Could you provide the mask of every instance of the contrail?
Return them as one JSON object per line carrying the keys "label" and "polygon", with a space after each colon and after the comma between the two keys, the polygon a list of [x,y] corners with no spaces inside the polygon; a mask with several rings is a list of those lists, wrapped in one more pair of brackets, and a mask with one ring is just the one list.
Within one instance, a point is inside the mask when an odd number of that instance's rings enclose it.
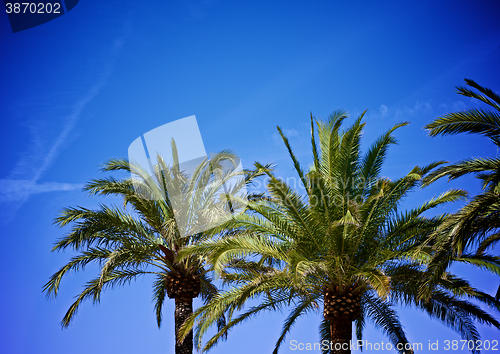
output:
{"label": "contrail", "polygon": [[[15,206],[9,205],[6,209],[9,215],[7,221],[11,219],[15,213],[29,198],[33,194],[55,191],[67,191],[82,188],[81,184],[47,182],[45,183],[37,183],[39,181],[58,156],[62,147],[77,123],[85,107],[98,95],[109,79],[112,73],[119,54],[130,32],[130,24],[126,18],[124,29],[124,34],[114,40],[111,48],[108,54],[110,57],[101,74],[97,82],[90,87],[83,97],[76,102],[72,108],[69,116],[65,119],[65,123],[63,128],[56,138],[45,157],[41,158],[41,164],[29,178],[15,178],[20,173],[14,169],[7,178],[0,179],[0,203],[16,202]],[[28,166],[31,164],[23,162],[30,161],[32,156],[24,156],[17,164],[17,166]],[[5,219],[6,214],[2,213]]]}

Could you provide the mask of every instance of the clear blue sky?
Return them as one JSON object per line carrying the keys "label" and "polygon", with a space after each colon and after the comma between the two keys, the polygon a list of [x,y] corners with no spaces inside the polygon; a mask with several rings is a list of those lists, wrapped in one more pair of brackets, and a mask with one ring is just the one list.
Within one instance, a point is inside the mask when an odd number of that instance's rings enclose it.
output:
{"label": "clear blue sky", "polygon": [[[456,94],[453,89],[468,77],[499,92],[500,88],[500,7],[497,1],[318,1],[313,4],[296,1],[81,1],[71,12],[43,25],[12,34],[6,13],[0,12],[0,114],[2,163],[0,169],[0,259],[1,353],[173,353],[173,301],[167,301],[162,329],[157,329],[151,299],[151,279],[146,278],[121,289],[105,292],[100,305],[84,304],[69,329],[61,330],[59,322],[84,282],[95,275],[96,267],[66,278],[56,301],[47,300],[41,290],[48,277],[68,261],[72,253],[50,254],[51,244],[65,233],[51,224],[62,206],[96,207],[99,202],[111,203],[116,200],[86,197],[80,187],[92,178],[100,177],[98,166],[110,158],[127,156],[128,145],[141,134],[176,119],[196,115],[207,153],[229,148],[241,156],[245,168],[255,161],[278,163],[278,173],[285,177],[293,174],[287,152],[277,136],[276,125],[283,127],[303,164],[311,162],[309,142],[309,113],[326,118],[331,111],[342,108],[356,115],[367,109],[364,147],[399,120],[412,122],[395,133],[401,144],[392,147],[383,173],[393,179],[407,173],[412,167],[440,159],[454,161],[473,156],[491,156],[498,153],[484,138],[461,136],[430,139],[422,127],[440,114],[476,105],[472,101]],[[269,353],[277,339],[284,315],[266,314],[231,331],[228,341],[215,348],[213,353]],[[402,309],[401,317],[411,341],[427,345],[428,341],[461,339],[453,332],[416,310]],[[281,353],[291,353],[289,341],[317,342],[320,313],[301,319],[289,335]],[[452,183],[440,182],[411,196],[407,206],[415,205],[450,187],[466,188],[473,194],[479,192],[479,183],[470,177]],[[460,273],[473,277],[473,283],[494,294],[499,278],[461,268]],[[388,342],[384,335],[369,326],[364,337],[373,343]],[[480,327],[484,339],[499,339],[498,331]],[[441,211],[456,211],[458,204]]]}

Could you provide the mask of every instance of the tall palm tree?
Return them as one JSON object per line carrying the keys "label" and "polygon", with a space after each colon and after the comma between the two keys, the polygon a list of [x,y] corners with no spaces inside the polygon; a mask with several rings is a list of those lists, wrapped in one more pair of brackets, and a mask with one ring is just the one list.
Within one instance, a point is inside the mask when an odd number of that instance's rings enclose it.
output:
{"label": "tall palm tree", "polygon": [[[483,192],[475,196],[435,232],[435,240],[440,246],[440,251],[435,253],[430,265],[430,270],[433,274],[432,280],[436,280],[450,265],[453,260],[458,258],[500,274],[498,270],[499,258],[486,253],[492,246],[500,241],[500,160],[497,156],[487,158],[471,158],[441,167],[428,175],[424,181],[425,186],[445,176],[452,180],[468,174],[475,174],[482,183]],[[450,113],[436,119],[425,127],[432,137],[440,135],[452,135],[460,133],[479,134],[487,138],[498,147],[500,147],[500,96],[490,89],[483,87],[471,80],[465,79],[465,83],[472,88],[457,86],[457,92],[464,96],[474,98],[494,109],[488,110],[479,108],[471,109]],[[496,297],[500,300],[500,287]]]}
{"label": "tall palm tree", "polygon": [[[473,288],[464,280],[449,275],[433,287],[430,298],[424,302],[418,298],[419,281],[424,273],[426,260],[431,256],[432,247],[418,247],[448,216],[424,217],[423,213],[441,204],[454,201],[466,194],[460,190],[450,190],[416,208],[403,213],[398,208],[404,198],[439,162],[422,168],[416,167],[402,178],[392,181],[380,175],[388,147],[396,142],[392,132],[408,123],[397,124],[376,141],[364,155],[360,153],[360,142],[363,128],[362,115],[346,131],[341,131],[342,122],[348,117],[344,111],[333,113],[327,122],[316,121],[318,145],[316,139],[314,120],[311,115],[311,135],[313,166],[305,173],[282,130],[278,129],[287,148],[304,191],[303,195],[275,176],[269,168],[256,163],[257,168],[268,174],[269,199],[248,203],[248,213],[238,215],[213,231],[221,236],[187,248],[180,252],[181,259],[196,254],[206,257],[225,282],[236,286],[214,297],[211,302],[197,310],[180,330],[184,335],[196,324],[197,346],[201,348],[201,337],[223,312],[229,312],[228,323],[202,348],[208,350],[222,338],[232,326],[262,311],[292,306],[275,347],[276,354],[295,321],[303,314],[318,310],[323,303],[323,319],[320,326],[320,339],[329,341],[323,352],[349,353],[354,321],[357,338],[361,339],[365,323],[369,320],[387,335],[398,352],[411,352],[405,333],[392,304],[399,303],[417,306],[460,333],[466,339],[480,338],[472,319],[500,327],[495,318],[461,297],[476,297],[491,306],[494,299]],[[260,296],[263,302],[236,316],[235,312],[248,300]]]}
{"label": "tall palm tree", "polygon": [[[93,180],[83,188],[91,195],[116,195],[123,199],[123,207],[102,205],[96,210],[79,207],[64,208],[54,223],[62,227],[71,224],[71,230],[54,245],[53,252],[71,248],[79,253],[51,277],[43,289],[49,295],[56,296],[63,276],[69,272],[82,270],[90,263],[99,264],[100,270],[98,276],[86,283],[84,288],[63,318],[61,325],[66,328],[73,319],[82,301],[89,299],[99,303],[102,289],[125,285],[140,276],[151,273],[154,277],[153,290],[157,323],[161,326],[163,305],[166,296],[175,300],[175,329],[176,335],[175,354],[192,353],[193,339],[191,331],[183,341],[178,336],[180,325],[191,315],[193,300],[200,294],[207,303],[218,291],[205,270],[203,260],[196,256],[178,260],[178,252],[189,245],[195,244],[208,237],[204,232],[190,233],[189,226],[196,226],[195,214],[205,210],[213,219],[219,213],[227,212],[226,194],[222,193],[223,198],[219,198],[221,189],[228,181],[232,181],[231,188],[236,189],[242,187],[233,179],[238,177],[238,171],[233,169],[216,177],[216,172],[221,171],[224,164],[235,163],[236,155],[226,151],[218,154],[210,160],[206,159],[199,164],[191,175],[179,169],[176,143],[172,140],[173,166],[169,167],[159,155],[158,163],[154,168],[154,176],[150,176],[142,167],[121,159],[112,159],[105,164],[103,171],[124,171],[132,174],[130,178],[121,179],[109,178]],[[181,234],[175,212],[175,204],[167,192],[177,188],[178,196],[189,200],[186,205],[197,206],[187,212],[183,227],[185,232]],[[247,174],[242,181],[248,182],[257,175]],[[218,322],[223,324],[223,315]]]}

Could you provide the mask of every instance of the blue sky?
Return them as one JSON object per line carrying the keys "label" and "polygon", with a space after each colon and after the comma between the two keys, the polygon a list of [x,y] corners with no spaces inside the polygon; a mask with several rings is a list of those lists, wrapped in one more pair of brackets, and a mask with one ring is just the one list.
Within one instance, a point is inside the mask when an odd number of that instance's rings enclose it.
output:
{"label": "blue sky", "polygon": [[[61,331],[59,322],[84,282],[94,276],[96,268],[65,278],[58,298],[49,302],[41,290],[48,277],[69,260],[71,253],[50,254],[51,245],[65,233],[51,224],[61,208],[78,205],[92,208],[100,202],[111,203],[117,200],[87,197],[80,187],[90,179],[100,177],[99,166],[109,158],[126,157],[129,144],[143,133],[176,119],[196,115],[207,153],[229,148],[240,156],[245,167],[250,167],[254,161],[277,163],[277,173],[284,177],[293,175],[292,166],[275,126],[283,127],[303,165],[310,163],[309,114],[325,118],[335,109],[346,109],[355,117],[367,108],[364,147],[400,120],[412,123],[396,132],[400,144],[391,148],[383,173],[393,179],[407,173],[412,167],[436,160],[456,161],[467,157],[497,155],[496,149],[484,139],[470,135],[430,139],[422,127],[440,114],[477,105],[453,90],[467,77],[498,92],[500,85],[500,7],[496,1],[435,1],[403,2],[319,1],[314,4],[296,1],[124,1],[97,2],[82,0],[72,11],[50,22],[13,35],[5,13],[0,13],[0,113],[2,164],[0,168],[0,225],[3,245],[0,250],[1,284],[0,353],[131,353],[146,352],[173,353],[173,301],[167,301],[162,329],[157,329],[151,301],[151,279],[145,278],[124,288],[104,293],[100,306],[84,303],[71,327]],[[279,333],[284,315],[266,314],[233,330],[227,341],[213,350],[217,353],[243,353],[270,352]],[[416,310],[402,309],[401,317],[411,341],[419,343],[461,339],[451,331]],[[411,196],[407,202],[410,207],[452,187],[465,188],[473,194],[479,192],[479,183],[470,177],[452,183],[440,182]],[[281,352],[290,353],[289,341],[316,342],[320,313],[298,321]],[[491,275],[460,268],[476,285],[493,294],[499,281]],[[388,342],[384,335],[369,326],[365,339],[373,343]],[[480,327],[483,339],[498,339],[498,331]],[[440,211],[452,212],[458,208],[458,203]]]}

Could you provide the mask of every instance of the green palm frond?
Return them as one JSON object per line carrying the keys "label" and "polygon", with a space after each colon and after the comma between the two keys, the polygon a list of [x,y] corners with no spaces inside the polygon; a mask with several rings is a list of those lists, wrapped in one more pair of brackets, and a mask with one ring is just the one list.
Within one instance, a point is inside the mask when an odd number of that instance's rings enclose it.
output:
{"label": "green palm frond", "polygon": [[478,268],[485,269],[495,274],[500,275],[500,257],[493,256],[485,254],[462,254],[461,256],[456,258],[455,261],[473,265]]}
{"label": "green palm frond", "polygon": [[[441,278],[432,281],[431,272],[425,269],[429,262],[443,250],[435,245],[442,244],[433,234],[450,222],[451,215],[424,216],[427,211],[465,197],[467,192],[460,190],[450,190],[406,212],[400,212],[401,203],[408,194],[422,185],[422,180],[443,164],[441,160],[412,170],[406,175],[394,181],[379,176],[388,147],[396,142],[392,132],[407,123],[397,124],[374,143],[363,156],[360,151],[363,113],[347,130],[341,131],[342,123],[348,117],[344,111],[337,111],[325,122],[311,118],[311,141],[313,153],[313,165],[307,173],[302,168],[283,132],[279,129],[296,171],[306,189],[305,195],[300,194],[282,180],[277,179],[269,168],[257,163],[255,168],[268,176],[268,197],[247,203],[247,213],[237,215],[212,231],[220,236],[180,250],[179,259],[196,255],[203,257],[230,288],[217,294],[207,304],[196,311],[184,325],[182,330],[184,334],[192,327],[196,327],[197,346],[206,350],[211,349],[235,325],[263,311],[291,308],[275,348],[276,354],[286,335],[300,316],[309,311],[317,311],[328,291],[340,297],[361,297],[359,316],[355,320],[357,337],[362,338],[365,323],[371,321],[385,333],[395,345],[408,342],[402,326],[392,305],[398,303],[414,306],[428,312],[434,318],[438,318],[459,332],[466,330],[474,331],[473,321],[478,320],[488,324],[495,324],[488,314],[479,312],[469,302],[460,302],[462,298],[478,300],[487,305],[497,307],[492,298],[466,284]],[[226,324],[203,346],[201,342],[202,338],[224,313],[228,315]],[[496,259],[467,255],[461,260],[491,269],[496,266]],[[320,328],[320,338],[331,340],[329,320],[324,320]],[[428,302],[421,300],[419,292],[423,286],[428,286],[430,293]],[[243,310],[249,299],[260,299],[260,304]],[[442,272],[452,279],[445,266]]]}
{"label": "green palm frond", "polygon": [[490,138],[493,142],[497,143],[496,139],[500,134],[500,115],[496,113],[479,109],[471,109],[463,111],[457,112],[445,115],[424,127],[429,130],[430,136],[445,135],[451,135],[459,133],[467,133],[482,134]]}
{"label": "green palm frond", "polygon": [[473,299],[478,301],[482,303],[491,308],[494,308],[500,311],[500,302],[492,296],[473,287],[464,279],[458,277],[454,275],[447,273],[439,282],[439,286],[443,289],[450,292],[455,295],[472,300]]}
{"label": "green palm frond", "polygon": [[457,87],[457,93],[469,97],[474,98],[492,107],[495,111],[488,111],[481,109],[472,109],[451,113],[436,119],[425,127],[431,136],[456,134],[459,133],[466,133],[481,134],[489,138],[498,146],[500,143],[499,139],[500,135],[500,103],[499,96],[490,89],[481,86],[472,80],[465,79],[466,84],[480,92],[474,91],[466,87],[461,86]]}
{"label": "green palm frond", "polygon": [[301,166],[292,150],[291,146],[288,139],[284,134],[279,126],[278,125],[277,129],[285,145],[294,164],[294,167],[296,171],[299,176],[301,181],[303,184],[304,188],[307,188],[307,183],[304,174],[304,172]]}
{"label": "green palm frond", "polygon": [[[265,294],[269,291],[286,285],[286,278],[278,279],[266,277],[268,279],[255,279],[242,286],[230,289],[215,296],[211,302],[197,309],[181,328],[180,332],[182,339],[197,322],[196,332],[195,337],[201,339],[206,332],[212,325],[216,324],[219,318],[226,313],[230,314],[226,325],[218,330],[220,331],[208,341],[203,348],[204,351],[209,349],[219,342],[219,340],[226,336],[229,329],[259,313],[266,310],[274,310],[289,301],[288,293],[280,292],[276,293],[272,297],[268,297],[260,304],[249,309],[237,317],[233,318],[232,315],[235,310],[240,309],[248,299],[258,296],[258,294]],[[201,341],[196,343],[198,349],[202,347]]]}
{"label": "green palm frond", "polygon": [[474,159],[469,159],[453,164],[439,168],[424,178],[423,185],[428,185],[443,177],[448,177],[448,180],[452,180],[471,173],[480,174],[487,172],[497,171],[500,167],[500,158],[472,158]]}
{"label": "green palm frond", "polygon": [[494,318],[479,307],[470,302],[464,300],[460,300],[442,292],[435,291],[432,296],[428,301],[420,303],[420,307],[424,309],[431,318],[435,318],[449,327],[461,335],[463,339],[477,341],[480,337],[476,327],[474,321],[484,324],[491,325],[500,329],[500,323]]}
{"label": "green palm frond", "polygon": [[[131,177],[119,179],[111,177],[91,180],[84,189],[89,195],[116,196],[122,199],[123,207],[100,205],[94,210],[82,207],[71,207],[63,209],[55,221],[56,226],[69,227],[69,232],[55,243],[53,251],[62,251],[70,248],[78,253],[49,279],[42,290],[49,296],[57,297],[62,279],[68,273],[84,270],[90,263],[99,267],[98,276],[87,282],[66,313],[61,323],[66,328],[74,318],[82,302],[88,300],[99,302],[102,291],[108,288],[122,286],[143,275],[153,275],[153,299],[157,325],[161,325],[164,302],[169,289],[167,280],[174,276],[183,281],[199,282],[199,291],[206,304],[220,294],[212,278],[207,274],[210,270],[206,265],[206,258],[196,253],[179,260],[179,252],[188,246],[207,241],[216,235],[210,230],[203,230],[183,236],[180,231],[180,226],[187,226],[186,230],[190,231],[189,226],[199,221],[200,215],[209,221],[225,213],[240,211],[244,208],[245,194],[240,193],[244,186],[263,174],[265,169],[271,171],[271,165],[266,165],[254,171],[241,171],[237,168],[239,161],[231,151],[224,151],[200,162],[189,175],[180,169],[175,141],[172,141],[173,166],[168,165],[161,156],[157,156],[157,165],[151,166],[152,176],[140,166],[123,159],[108,160],[102,171],[124,171]],[[215,320],[219,328],[226,326],[224,310]],[[184,221],[175,217],[177,212],[186,212]],[[188,205],[186,210],[175,209],[180,204]],[[176,297],[176,307],[178,293],[169,293],[168,297]],[[194,290],[189,296],[198,297],[198,290]],[[228,197],[234,204],[229,211]],[[253,195],[254,202],[262,198],[257,195]]]}
{"label": "green palm frond", "polygon": [[[365,310],[367,315],[375,326],[386,334],[392,343],[396,348],[404,348],[408,341],[402,326],[396,313],[390,303],[382,300],[378,297],[367,291],[362,298],[363,303],[363,307]],[[404,353],[404,349],[402,350],[397,350],[401,353]]]}
{"label": "green palm frond", "polygon": [[397,144],[396,139],[391,135],[395,130],[409,124],[408,122],[405,122],[397,124],[383,135],[372,145],[363,158],[361,165],[361,177],[363,181],[364,190],[367,191],[363,195],[368,191],[372,183],[378,178],[390,144]]}
{"label": "green palm frond", "polygon": [[273,350],[273,354],[277,354],[280,347],[283,343],[287,335],[290,331],[295,322],[301,315],[305,315],[308,311],[314,308],[316,304],[316,300],[313,298],[305,298],[296,304],[288,316],[285,320],[283,326],[280,336],[277,341]]}
{"label": "green palm frond", "polygon": [[477,93],[463,86],[457,87],[457,92],[465,96],[475,98],[480,100],[500,111],[500,96],[488,88],[483,87],[478,84],[474,81],[470,79],[465,79],[466,84],[476,89],[484,95],[482,95]]}
{"label": "green palm frond", "polygon": [[500,231],[496,233],[492,234],[485,238],[478,246],[476,251],[478,254],[482,254],[489,248],[500,241]]}
{"label": "green palm frond", "polygon": [[61,327],[68,327],[74,318],[83,300],[92,299],[94,303],[98,303],[100,300],[101,292],[104,287],[108,287],[112,288],[116,286],[122,286],[125,284],[130,282],[139,276],[146,274],[154,274],[154,273],[141,270],[118,270],[108,273],[102,282],[100,278],[96,278],[86,283],[85,288],[77,297],[64,316],[61,322]]}
{"label": "green palm frond", "polygon": [[163,316],[162,312],[165,298],[166,297],[165,278],[164,274],[158,274],[153,284],[153,297],[154,307],[158,328],[162,327],[161,326]]}
{"label": "green palm frond", "polygon": [[[320,343],[331,343],[332,338],[331,337],[330,325],[330,321],[324,318],[323,318],[320,323],[319,330]],[[329,354],[331,353],[330,346],[323,347],[322,345],[321,350],[322,348],[322,354]]]}

